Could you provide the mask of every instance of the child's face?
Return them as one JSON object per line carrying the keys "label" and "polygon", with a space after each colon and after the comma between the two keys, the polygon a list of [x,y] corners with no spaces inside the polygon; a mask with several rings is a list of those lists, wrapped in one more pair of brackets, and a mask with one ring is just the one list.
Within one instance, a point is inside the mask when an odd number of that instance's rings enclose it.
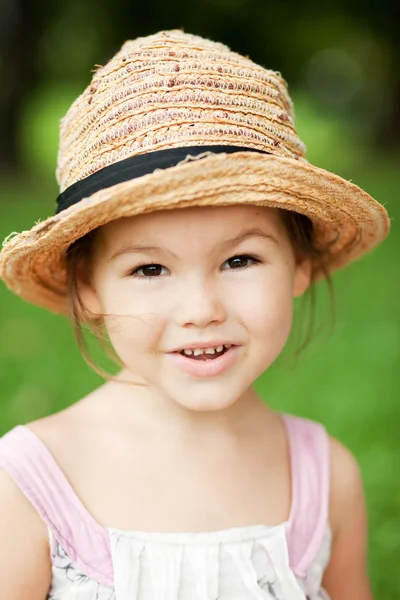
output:
{"label": "child's face", "polygon": [[[161,211],[114,221],[102,227],[96,240],[91,286],[81,286],[82,299],[91,311],[116,315],[104,318],[115,351],[130,372],[146,382],[154,392],[184,407],[196,410],[215,410],[230,407],[247,391],[253,382],[277,357],[286,343],[292,325],[293,297],[302,294],[309,284],[310,268],[309,260],[296,264],[293,250],[277,209],[241,205],[229,207],[199,207]],[[177,365],[171,353],[176,349],[193,348],[205,343],[215,346],[217,341],[240,346],[227,351],[232,353],[230,364],[218,374],[203,376],[190,374]],[[228,241],[252,230],[258,230],[266,235],[247,235],[238,244]],[[147,267],[135,277],[132,273],[138,267],[152,263],[159,266]],[[121,253],[122,249],[140,245],[148,248]],[[236,255],[252,255],[258,262],[244,257],[231,260]],[[185,362],[200,364],[192,358],[183,358]]]}

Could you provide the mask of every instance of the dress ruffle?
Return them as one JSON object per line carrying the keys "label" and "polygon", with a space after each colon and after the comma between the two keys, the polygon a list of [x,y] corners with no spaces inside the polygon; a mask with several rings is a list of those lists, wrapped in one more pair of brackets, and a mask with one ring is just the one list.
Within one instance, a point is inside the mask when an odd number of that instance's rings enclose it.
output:
{"label": "dress ruffle", "polygon": [[326,597],[320,588],[322,574],[329,558],[330,530],[327,531],[320,553],[312,565],[305,581],[298,579],[290,569],[286,535],[286,523],[276,527],[254,526],[211,532],[191,533],[171,533],[127,532],[109,528],[114,568],[116,600],[303,600],[307,597],[313,600],[321,600]]}

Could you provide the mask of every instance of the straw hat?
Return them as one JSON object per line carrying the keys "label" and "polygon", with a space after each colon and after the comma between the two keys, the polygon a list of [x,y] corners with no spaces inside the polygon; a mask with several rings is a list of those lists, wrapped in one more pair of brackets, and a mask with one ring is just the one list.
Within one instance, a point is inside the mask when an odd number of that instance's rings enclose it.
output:
{"label": "straw hat", "polygon": [[383,240],[389,231],[389,219],[385,209],[360,188],[338,176],[309,164],[305,157],[305,148],[294,128],[292,103],[281,75],[258,65],[221,44],[176,29],[126,42],[110,62],[96,71],[88,88],[78,97],[62,120],[57,171],[60,193],[56,214],[37,224],[30,230],[7,236],[0,254],[0,275],[11,290],[28,301],[60,313],[67,313],[65,253],[70,244],[95,228],[115,219],[161,209],[194,206],[248,204],[283,208],[305,214],[313,221],[317,245],[326,251],[328,269],[334,270],[358,258]]}

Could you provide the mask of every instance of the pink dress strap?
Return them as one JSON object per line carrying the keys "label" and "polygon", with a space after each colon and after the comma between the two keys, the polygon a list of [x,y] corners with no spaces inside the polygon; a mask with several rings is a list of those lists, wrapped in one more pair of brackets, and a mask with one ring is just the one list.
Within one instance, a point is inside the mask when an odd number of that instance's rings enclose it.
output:
{"label": "pink dress strap", "polygon": [[329,502],[330,461],[329,452],[329,437],[324,427],[320,424],[306,419],[286,414],[282,415],[287,432],[290,450],[292,477],[292,501],[291,512],[288,523],[287,534],[290,564],[293,571],[298,577],[305,578],[307,570],[316,558],[328,526]]}
{"label": "pink dress strap", "polygon": [[0,438],[0,465],[12,478],[32,504],[80,572],[106,586],[113,587],[114,580],[109,533],[91,515],[75,493],[65,475],[44,443],[27,427],[20,424]]}

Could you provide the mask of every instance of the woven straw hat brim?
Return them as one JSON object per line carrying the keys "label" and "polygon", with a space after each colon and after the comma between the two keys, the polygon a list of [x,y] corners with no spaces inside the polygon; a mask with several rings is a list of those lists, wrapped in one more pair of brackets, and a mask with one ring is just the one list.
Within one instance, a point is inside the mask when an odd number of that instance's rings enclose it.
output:
{"label": "woven straw hat brim", "polygon": [[330,271],[340,268],[371,250],[385,238],[389,230],[390,222],[384,207],[356,185],[326,170],[289,158],[243,151],[232,154],[213,154],[197,160],[186,160],[171,168],[154,172],[100,191],[8,240],[0,254],[0,275],[10,289],[28,301],[57,313],[69,314],[67,297],[65,253],[70,244],[90,231],[113,220],[157,210],[201,206],[213,206],[247,204],[282,208],[307,215],[313,222],[318,246],[327,249],[327,266]]}

